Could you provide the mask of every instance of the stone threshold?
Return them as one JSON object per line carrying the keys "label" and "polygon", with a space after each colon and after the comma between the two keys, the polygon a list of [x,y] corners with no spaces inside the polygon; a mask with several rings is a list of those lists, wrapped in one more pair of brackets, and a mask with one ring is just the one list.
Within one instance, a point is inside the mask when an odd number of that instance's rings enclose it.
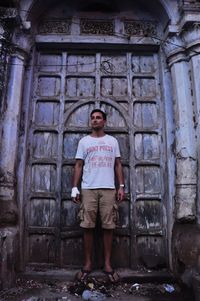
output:
{"label": "stone threshold", "polygon": [[[116,269],[116,270],[120,276],[122,282],[133,283],[151,283],[149,282],[156,283],[162,283],[166,282],[169,283],[173,283],[177,282],[177,280],[170,271],[155,271],[151,270],[145,271],[136,271],[128,269]],[[78,269],[48,269],[44,270],[44,269],[40,271],[32,269],[33,270],[27,270],[17,275],[19,278],[29,280],[37,280],[44,281],[48,280],[67,281],[73,281],[77,272],[80,270]],[[91,278],[95,278],[100,280],[106,278],[106,276],[102,270],[95,270],[88,276]]]}

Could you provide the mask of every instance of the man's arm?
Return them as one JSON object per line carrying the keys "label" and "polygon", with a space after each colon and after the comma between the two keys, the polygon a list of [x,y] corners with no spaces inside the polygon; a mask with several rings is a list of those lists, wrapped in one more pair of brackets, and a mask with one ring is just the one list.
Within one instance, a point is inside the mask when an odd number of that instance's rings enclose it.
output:
{"label": "man's arm", "polygon": [[115,160],[115,173],[118,181],[119,187],[117,194],[118,201],[120,202],[124,200],[125,193],[124,191],[124,187],[120,187],[120,185],[124,184],[124,179],[123,170],[121,162],[121,160],[118,156]]}
{"label": "man's arm", "polygon": [[73,183],[72,194],[73,194],[73,190],[76,195],[76,196],[73,195],[72,198],[72,199],[75,203],[79,203],[80,201],[80,194],[77,187],[78,187],[82,174],[83,166],[83,160],[79,159],[76,159],[76,161],[74,169]]}

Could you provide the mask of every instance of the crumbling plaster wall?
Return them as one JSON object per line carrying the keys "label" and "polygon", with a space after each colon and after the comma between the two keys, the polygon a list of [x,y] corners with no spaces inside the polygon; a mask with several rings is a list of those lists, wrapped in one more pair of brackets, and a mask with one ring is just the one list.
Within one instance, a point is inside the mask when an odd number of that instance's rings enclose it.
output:
{"label": "crumbling plaster wall", "polygon": [[[174,43],[167,47],[166,46],[169,67],[170,67],[173,85],[174,104],[175,132],[176,184],[174,215],[174,222],[172,234],[173,271],[187,284],[198,283],[192,279],[200,272],[200,259],[199,261],[200,250],[199,203],[200,205],[199,192],[199,120],[199,104],[200,100],[199,81],[199,71],[200,66],[199,53],[200,46],[198,37],[200,33],[199,25],[200,19],[199,10],[200,12],[200,5],[199,1],[180,1],[179,12],[180,10],[180,19],[173,34],[167,36]],[[180,44],[182,47],[175,47]]]}
{"label": "crumbling plaster wall", "polygon": [[21,106],[23,85],[24,73],[24,66],[27,55],[27,51],[23,48],[24,44],[17,34],[20,30],[23,35],[23,30],[20,29],[21,24],[18,15],[18,10],[14,7],[0,7],[0,26],[1,30],[0,39],[0,46],[5,48],[4,55],[0,59],[2,64],[6,63],[5,73],[1,74],[3,82],[1,97],[1,118],[0,135],[1,139],[0,148],[0,288],[7,288],[12,286],[15,281],[16,273],[18,267],[19,257],[19,210],[17,198],[17,182],[18,182],[16,169],[17,163],[17,159]]}

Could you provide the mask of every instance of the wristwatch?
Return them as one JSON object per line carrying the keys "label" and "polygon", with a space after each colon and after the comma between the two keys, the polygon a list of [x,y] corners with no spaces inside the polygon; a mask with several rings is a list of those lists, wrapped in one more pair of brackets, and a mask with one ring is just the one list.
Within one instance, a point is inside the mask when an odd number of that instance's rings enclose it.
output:
{"label": "wristwatch", "polygon": [[120,184],[119,187],[124,188],[125,186],[125,184]]}

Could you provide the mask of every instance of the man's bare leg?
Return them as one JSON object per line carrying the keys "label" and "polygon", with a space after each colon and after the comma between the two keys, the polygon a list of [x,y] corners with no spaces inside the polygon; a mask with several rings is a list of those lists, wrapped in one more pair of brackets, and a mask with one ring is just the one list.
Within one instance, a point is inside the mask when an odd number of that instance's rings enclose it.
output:
{"label": "man's bare leg", "polygon": [[104,251],[104,261],[105,261],[104,265],[104,269],[106,272],[110,272],[112,271],[111,262],[112,245],[113,239],[113,230],[111,229],[104,229],[103,232]]}
{"label": "man's bare leg", "polygon": [[87,271],[91,271],[92,269],[92,260],[93,242],[93,229],[86,229],[85,227],[84,232],[84,238],[84,265],[83,269]]}
{"label": "man's bare leg", "polygon": [[84,281],[90,273],[92,269],[92,259],[93,241],[93,229],[86,229],[85,227],[84,232],[83,238],[84,244],[84,265],[82,269],[78,273],[76,276],[76,280],[77,279],[80,281]]}
{"label": "man's bare leg", "polygon": [[112,245],[113,241],[113,230],[111,229],[104,229],[103,233],[104,247],[104,261],[105,259],[104,267],[104,271],[107,275],[110,281],[113,283],[117,282],[120,278],[118,274],[112,269],[111,262]]}

